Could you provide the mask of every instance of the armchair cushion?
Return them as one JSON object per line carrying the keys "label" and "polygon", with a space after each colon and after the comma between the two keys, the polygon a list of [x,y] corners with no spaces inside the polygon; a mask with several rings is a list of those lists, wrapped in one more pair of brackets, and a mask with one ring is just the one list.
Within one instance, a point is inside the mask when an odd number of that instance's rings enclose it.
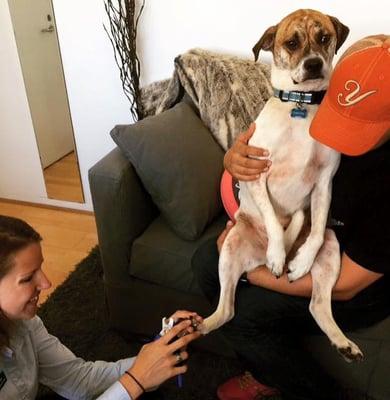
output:
{"label": "armchair cushion", "polygon": [[219,194],[219,184],[223,169],[223,160],[224,152],[214,140],[210,133],[188,104],[180,103],[175,107],[156,116],[149,117],[131,125],[118,125],[110,132],[114,141],[133,165],[143,184],[172,230],[180,237],[187,240],[194,240],[200,237],[206,226],[220,213],[222,206]]}
{"label": "armchair cushion", "polygon": [[172,232],[161,217],[157,217],[148,227],[143,234],[135,240],[132,247],[130,265],[130,273],[132,276],[157,285],[174,289],[191,294],[199,295],[202,293],[198,285],[192,270],[191,261],[193,256],[197,249],[204,241],[218,236],[224,228],[226,224],[226,215],[222,212],[205,230],[200,239],[192,241],[183,240]]}

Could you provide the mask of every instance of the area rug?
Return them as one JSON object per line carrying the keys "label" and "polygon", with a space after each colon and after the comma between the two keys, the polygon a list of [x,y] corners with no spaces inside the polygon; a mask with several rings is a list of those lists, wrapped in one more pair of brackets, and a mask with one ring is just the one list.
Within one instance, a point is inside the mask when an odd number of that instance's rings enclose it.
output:
{"label": "area rug", "polygon": [[[57,288],[44,304],[40,307],[39,314],[50,333],[56,336],[77,355],[87,360],[104,360],[111,361],[135,355],[144,343],[138,338],[125,338],[108,327],[103,288],[103,272],[98,248],[94,248],[85,259],[80,262],[62,285]],[[149,393],[141,398],[154,399],[184,400],[191,399],[197,399],[201,400],[216,399],[216,390],[219,384],[242,371],[242,366],[236,359],[223,357],[195,348],[190,350],[189,370],[185,376],[183,388],[177,387],[174,379],[163,384],[157,392]],[[48,388],[40,387],[39,399],[55,399],[54,395]]]}

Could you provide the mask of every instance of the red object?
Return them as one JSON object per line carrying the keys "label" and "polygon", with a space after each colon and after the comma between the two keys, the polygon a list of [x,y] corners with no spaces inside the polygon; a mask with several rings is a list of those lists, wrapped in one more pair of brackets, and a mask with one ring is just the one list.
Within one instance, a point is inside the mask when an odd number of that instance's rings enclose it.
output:
{"label": "red object", "polygon": [[390,35],[375,35],[359,40],[346,51],[334,69],[327,92],[311,124],[310,131],[313,138],[326,145],[342,153],[353,156],[360,155],[372,149],[386,133],[390,126]]}
{"label": "red object", "polygon": [[225,209],[230,219],[235,222],[234,216],[239,207],[239,182],[232,177],[229,172],[225,170],[222,176],[221,181],[220,188],[222,201]]}
{"label": "red object", "polygon": [[249,372],[245,372],[243,375],[237,376],[232,378],[217,388],[217,393],[218,399],[223,400],[259,400],[263,398],[265,399],[270,396],[277,395],[281,393],[276,389],[265,385],[257,381],[253,377]]}

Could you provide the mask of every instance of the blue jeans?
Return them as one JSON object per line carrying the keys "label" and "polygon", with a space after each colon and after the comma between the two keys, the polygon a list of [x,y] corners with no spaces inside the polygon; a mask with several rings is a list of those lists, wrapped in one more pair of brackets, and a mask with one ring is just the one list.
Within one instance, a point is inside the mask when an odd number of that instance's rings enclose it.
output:
{"label": "blue jeans", "polygon": [[[310,299],[283,294],[252,285],[239,283],[235,301],[235,317],[222,327],[222,332],[256,379],[265,384],[279,389],[283,395],[283,399],[294,400],[332,400],[348,398],[344,391],[335,380],[322,369],[300,343],[305,334],[323,334],[309,312]],[[387,283],[382,278],[349,301],[333,301],[332,306],[334,316],[341,329],[350,330],[368,326],[385,318],[389,313],[389,304],[386,288]],[[216,238],[206,242],[198,249],[193,258],[193,269],[202,290],[210,302],[215,305],[219,295],[218,260],[219,256],[216,245]]]}

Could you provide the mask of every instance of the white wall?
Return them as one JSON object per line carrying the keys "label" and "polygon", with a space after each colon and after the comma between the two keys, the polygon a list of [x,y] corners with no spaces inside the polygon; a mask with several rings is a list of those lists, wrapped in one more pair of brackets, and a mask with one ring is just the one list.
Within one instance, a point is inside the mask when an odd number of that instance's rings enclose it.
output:
{"label": "white wall", "polygon": [[[233,54],[252,59],[253,55],[251,50],[266,28],[277,23],[289,13],[299,8],[312,8],[336,17],[350,28],[350,34],[340,53],[355,41],[370,34],[383,33],[390,34],[390,6],[388,0],[356,0],[352,1],[329,0],[321,2],[313,0],[303,0],[296,2],[285,0],[268,1],[252,0],[198,0],[194,1],[186,0],[146,0],[139,36],[142,55],[143,84],[169,77],[172,71],[174,57],[190,48],[198,47]],[[262,58],[269,59],[269,53],[261,53]]]}
{"label": "white wall", "polygon": [[[85,205],[50,200],[46,199],[43,179],[37,165],[39,161],[15,46],[6,1],[2,0],[0,6],[0,197],[5,197],[92,210],[87,175],[88,169],[114,146],[108,133],[115,123],[131,123],[127,100],[123,94],[111,47],[103,28],[105,17],[103,0],[53,0],[75,135],[86,201]],[[255,0],[147,0],[139,28],[139,55],[142,61],[142,84],[170,77],[175,56],[192,48],[198,47],[252,58],[251,49],[266,28],[276,23],[284,16],[297,8],[314,8],[337,17],[352,30],[341,51],[354,41],[366,35],[378,33],[389,33],[389,12],[388,0],[356,0],[352,3],[333,0],[322,2],[311,0],[302,0],[296,5],[287,0],[279,0],[272,3]]]}

